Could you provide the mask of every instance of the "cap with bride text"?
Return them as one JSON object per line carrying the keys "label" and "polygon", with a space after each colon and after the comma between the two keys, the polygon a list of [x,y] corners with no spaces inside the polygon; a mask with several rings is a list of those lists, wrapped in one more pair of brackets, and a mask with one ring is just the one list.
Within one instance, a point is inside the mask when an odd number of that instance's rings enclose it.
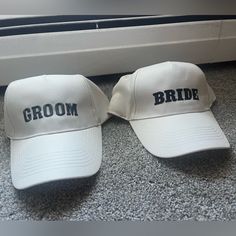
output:
{"label": "cap with bride text", "polygon": [[165,158],[178,156],[203,150],[225,148],[229,148],[230,146],[225,136],[214,117],[210,109],[215,99],[214,93],[208,84],[204,74],[199,67],[191,63],[177,62],[166,62],[146,67],[139,69],[132,74],[123,76],[114,88],[109,107],[109,112],[128,120],[137,136],[145,148],[154,155]]}
{"label": "cap with bride text", "polygon": [[4,108],[5,129],[7,135],[11,141],[11,172],[13,184],[17,189],[22,189],[46,182],[64,179],[86,177],[93,175],[99,170],[102,158],[102,144],[101,125],[108,117],[107,110],[109,102],[107,98],[99,88],[93,83],[81,75],[44,75],[15,81],[11,83],[6,90]]}

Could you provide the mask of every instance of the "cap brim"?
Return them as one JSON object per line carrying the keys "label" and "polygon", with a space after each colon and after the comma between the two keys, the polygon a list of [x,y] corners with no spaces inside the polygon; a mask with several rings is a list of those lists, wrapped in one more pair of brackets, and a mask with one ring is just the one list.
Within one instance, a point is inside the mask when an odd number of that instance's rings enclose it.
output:
{"label": "cap brim", "polygon": [[159,157],[166,158],[176,157],[195,152],[206,150],[228,148],[230,147],[229,143],[210,110],[205,112],[193,113],[189,113],[156,118],[129,121],[137,136],[145,148],[152,154]]}
{"label": "cap brim", "polygon": [[39,136],[22,140],[11,140],[11,172],[13,185],[18,189],[24,189],[36,185],[56,180],[87,177],[94,175],[100,168],[102,157],[102,141],[101,126],[98,126],[83,130],[46,135]]}

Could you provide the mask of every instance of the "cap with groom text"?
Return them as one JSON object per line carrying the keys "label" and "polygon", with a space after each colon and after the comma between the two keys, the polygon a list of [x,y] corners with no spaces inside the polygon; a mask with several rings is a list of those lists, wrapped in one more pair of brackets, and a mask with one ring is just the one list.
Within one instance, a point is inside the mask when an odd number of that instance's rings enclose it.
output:
{"label": "cap with groom text", "polygon": [[145,148],[154,155],[165,158],[178,156],[203,150],[223,148],[229,148],[229,144],[226,138],[213,115],[210,108],[215,99],[214,93],[208,84],[204,74],[199,67],[191,63],[177,62],[166,62],[142,68],[130,75],[123,76],[114,88],[109,107],[109,112],[128,120],[137,136]]}
{"label": "cap with groom text", "polygon": [[99,88],[93,83],[81,75],[44,75],[15,81],[11,83],[6,90],[4,108],[5,129],[7,135],[11,140],[11,172],[13,184],[17,189],[22,189],[46,182],[57,180],[72,178],[87,177],[96,173],[100,168],[102,157],[102,147],[101,124],[108,118],[107,111],[109,102],[107,98]]}

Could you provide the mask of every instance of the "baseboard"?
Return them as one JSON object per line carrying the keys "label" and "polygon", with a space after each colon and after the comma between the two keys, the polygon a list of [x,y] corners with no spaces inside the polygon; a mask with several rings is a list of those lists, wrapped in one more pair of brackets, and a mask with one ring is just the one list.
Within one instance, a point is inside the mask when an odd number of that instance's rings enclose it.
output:
{"label": "baseboard", "polygon": [[192,62],[198,64],[236,60],[236,19],[203,20],[199,21],[190,21],[170,23],[138,25],[126,27],[111,27],[82,30],[10,35],[0,37],[0,85],[6,85],[11,81],[31,76],[43,74],[82,74],[86,76],[91,76],[107,74],[130,72],[135,70],[140,67],[168,60],[184,61]]}

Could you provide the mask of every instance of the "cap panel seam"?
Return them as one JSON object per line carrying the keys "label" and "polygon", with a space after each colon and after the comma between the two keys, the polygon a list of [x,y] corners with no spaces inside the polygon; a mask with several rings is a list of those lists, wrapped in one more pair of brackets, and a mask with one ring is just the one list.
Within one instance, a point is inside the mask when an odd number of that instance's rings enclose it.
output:
{"label": "cap panel seam", "polygon": [[99,121],[97,116],[96,115],[96,107],[94,102],[94,98],[92,93],[91,91],[91,87],[88,83],[87,78],[83,77],[83,82],[87,85],[85,85],[87,88],[89,93],[90,99],[90,104],[92,111],[93,114],[96,120],[97,124],[98,124],[102,123]]}
{"label": "cap panel seam", "polygon": [[[207,95],[208,99],[208,106],[210,106],[211,108],[212,103],[211,105],[210,94],[210,89],[208,84],[206,85],[207,89],[207,91],[208,95],[207,93],[208,97]],[[207,84],[207,81],[206,82]]]}
{"label": "cap panel seam", "polygon": [[11,119],[9,115],[7,104],[8,104],[8,90],[10,85],[9,84],[8,88],[5,93],[5,103],[4,101],[5,111],[6,113],[10,124],[12,127],[13,131],[13,135],[15,135],[16,131],[15,133],[15,128]]}
{"label": "cap panel seam", "polygon": [[134,93],[133,93],[134,107],[134,113],[132,118],[130,117],[131,120],[134,116],[135,118],[136,112],[136,83],[137,77],[139,73],[140,70],[137,70],[136,73],[136,75],[133,82],[133,89]]}
{"label": "cap panel seam", "polygon": [[207,94],[208,106],[211,107],[212,105],[210,98],[210,87],[207,80],[205,75],[201,69],[200,72],[203,77],[204,82],[206,89]]}
{"label": "cap panel seam", "polygon": [[216,100],[216,96],[214,92],[208,83],[207,84],[208,99],[208,103],[209,107],[213,107],[212,106]]}
{"label": "cap panel seam", "polygon": [[[93,89],[98,91],[96,91],[99,95],[100,97],[100,94],[102,98],[100,99],[105,100],[106,100],[107,104],[109,104],[109,100],[106,95],[100,88],[99,86],[94,83],[90,80],[88,80],[88,85],[91,89],[90,93]],[[97,112],[95,113],[100,115],[97,116],[97,120],[99,124],[103,124],[109,117],[107,117],[103,122],[102,116],[97,109],[97,107],[95,103],[96,98],[95,98],[93,93],[91,93],[91,95],[93,99],[94,109]],[[106,108],[106,113],[108,113],[107,110]]]}

